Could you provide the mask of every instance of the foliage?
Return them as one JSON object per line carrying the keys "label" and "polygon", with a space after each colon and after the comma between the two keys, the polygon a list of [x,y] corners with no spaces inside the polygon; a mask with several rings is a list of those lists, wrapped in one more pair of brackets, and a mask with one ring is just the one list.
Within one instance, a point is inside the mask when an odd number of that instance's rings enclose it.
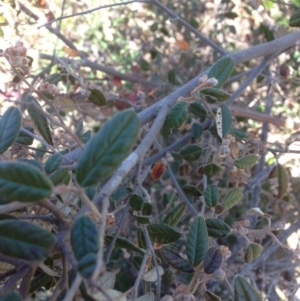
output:
{"label": "foliage", "polygon": [[[13,1],[4,1],[0,19],[0,36],[3,46],[0,72],[6,83],[0,83],[0,252],[0,300],[136,300],[140,301],[169,300],[249,300],[278,299],[277,291],[289,297],[296,293],[298,271],[294,262],[300,259],[300,251],[286,242],[288,236],[299,229],[299,168],[297,160],[288,152],[300,153],[293,147],[300,137],[286,121],[299,115],[298,65],[300,56],[296,47],[300,34],[293,29],[299,27],[300,17],[297,0],[286,6],[284,2],[262,1],[259,8],[254,7],[253,1],[222,1],[218,5],[213,1],[131,1],[120,4],[114,0],[93,10],[81,3],[56,1],[51,2],[36,0],[25,4]],[[45,14],[49,23],[36,31]],[[99,5],[97,1],[91,0],[89,5]],[[60,14],[67,17],[55,20]],[[13,44],[13,35],[19,41]]]}

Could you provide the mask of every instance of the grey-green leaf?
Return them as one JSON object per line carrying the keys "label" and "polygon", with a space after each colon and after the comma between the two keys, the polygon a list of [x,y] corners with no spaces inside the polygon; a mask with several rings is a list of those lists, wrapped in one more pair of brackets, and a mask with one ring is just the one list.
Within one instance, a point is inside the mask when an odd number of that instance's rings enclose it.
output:
{"label": "grey-green leaf", "polygon": [[205,273],[208,274],[212,274],[220,268],[222,264],[223,258],[222,252],[218,248],[214,247],[210,247],[212,248],[209,248],[206,254],[203,265]]}
{"label": "grey-green leaf", "polygon": [[181,156],[184,160],[190,161],[194,161],[199,159],[202,154],[202,150],[203,151],[201,147],[195,144],[189,144],[191,145],[184,146],[179,152]]}
{"label": "grey-green leaf", "polygon": [[24,163],[5,161],[7,162],[0,162],[0,195],[6,198],[23,202],[35,202],[47,197],[51,194],[52,187],[51,183],[47,178],[41,171],[34,167],[28,164]]}
{"label": "grey-green leaf", "polygon": [[21,126],[21,114],[18,108],[14,107],[9,107],[5,112],[1,118],[0,121],[0,154],[4,153],[12,144],[16,139],[19,133]]}
{"label": "grey-green leaf", "polygon": [[162,256],[163,256],[165,260],[169,265],[175,269],[185,273],[194,273],[194,270],[186,259],[183,259],[180,255],[180,250],[170,246],[167,246],[159,250]]}
{"label": "grey-green leaf", "polygon": [[67,167],[63,167],[54,171],[49,177],[54,186],[63,185],[68,185],[69,182],[71,178],[71,176]]}
{"label": "grey-green leaf", "polygon": [[237,159],[234,161],[234,165],[238,168],[243,169],[251,168],[256,164],[259,159],[260,158],[256,155],[252,154],[248,155],[247,155],[241,158]]}
{"label": "grey-green leaf", "polygon": [[139,119],[133,110],[126,110],[117,114],[106,123],[92,139],[88,143],[79,160],[76,175],[78,183],[82,186],[91,186],[103,180],[112,174],[119,166],[122,161],[129,155],[134,144],[137,138],[140,124]]}
{"label": "grey-green leaf", "polygon": [[[34,139],[26,133],[21,130],[20,131],[15,141],[16,142],[20,144],[26,145],[30,145],[32,144]],[[33,134],[34,134],[34,129],[31,127],[24,127],[22,128],[28,131]]]}
{"label": "grey-green leaf", "polygon": [[187,243],[186,250],[187,256],[190,263],[193,267],[197,267],[202,261],[205,257],[207,251],[208,245],[208,235],[206,226],[204,218],[200,216],[199,216],[197,217],[196,217],[191,227],[190,228],[187,239]]}
{"label": "grey-green leaf", "polygon": [[49,174],[56,170],[58,168],[62,161],[62,155],[60,153],[56,153],[50,156],[49,156],[45,163],[44,168],[45,172]]}
{"label": "grey-green leaf", "polygon": [[171,132],[172,128],[178,128],[183,124],[187,117],[187,103],[185,102],[179,102],[173,106],[169,111],[163,126],[161,130],[161,133],[165,136],[169,135]]}
{"label": "grey-green leaf", "polygon": [[53,246],[55,242],[55,236],[46,230],[34,224],[25,222],[20,220],[12,219],[8,219],[0,221],[0,253],[11,257],[18,258],[26,260],[41,260],[45,258],[48,254],[50,250]]}
{"label": "grey-green leaf", "polygon": [[53,145],[52,137],[51,134],[48,122],[46,118],[41,111],[43,111],[42,107],[39,103],[32,95],[28,96],[26,100],[27,102],[27,110],[34,123],[42,137],[46,140],[45,141],[51,145]]}
{"label": "grey-green leaf", "polygon": [[224,57],[224,58],[219,59],[211,68],[208,73],[208,78],[212,78],[213,77],[217,79],[218,80],[218,84],[214,87],[216,88],[220,88],[226,81],[229,77],[234,67],[234,62],[232,58],[228,57]]}
{"label": "grey-green leaf", "polygon": [[221,205],[224,211],[228,210],[234,206],[239,203],[242,198],[243,194],[243,189],[241,188],[235,187],[237,188],[234,188],[227,193]]}
{"label": "grey-green leaf", "polygon": [[244,259],[246,263],[249,263],[256,259],[261,255],[263,248],[260,244],[252,243],[250,243],[244,255]]}
{"label": "grey-green leaf", "polygon": [[222,90],[215,88],[204,88],[200,90],[200,93],[204,95],[212,97],[216,99],[221,102],[228,100],[231,96],[232,95]]}
{"label": "grey-green leaf", "polygon": [[198,101],[191,103],[189,106],[189,112],[193,114],[196,118],[199,118],[202,123],[206,118],[207,114],[206,108],[205,110],[204,106],[199,102]]}
{"label": "grey-green leaf", "polygon": [[81,216],[75,220],[75,222],[71,230],[70,242],[76,259],[79,261],[88,253],[92,253],[96,254],[98,252],[99,244],[99,239],[98,230],[96,226],[89,216]]}
{"label": "grey-green leaf", "polygon": [[[138,253],[143,255],[145,252],[146,251],[141,248],[140,248],[132,243],[131,241],[126,238],[122,237],[118,237],[115,243],[115,246],[121,248],[128,249],[126,250],[134,251]],[[105,236],[105,240],[109,242],[110,244],[113,239],[113,236],[107,235]]]}
{"label": "grey-green leaf", "polygon": [[166,244],[170,243],[175,242],[181,237],[180,233],[170,226],[166,224],[151,224],[147,226],[150,238],[153,242],[156,242],[162,244]]}
{"label": "grey-green leaf", "polygon": [[186,210],[186,205],[183,203],[181,203],[179,204],[170,210],[170,211],[164,219],[162,223],[170,225],[171,227],[175,227],[180,221],[185,214]]}
{"label": "grey-green leaf", "polygon": [[219,191],[216,185],[211,184],[207,186],[205,190],[204,195],[205,202],[208,207],[214,207],[218,204],[220,196],[219,193]]}
{"label": "grey-green leaf", "polygon": [[211,218],[212,219],[207,219],[205,220],[207,228],[208,234],[209,236],[217,238],[223,238],[229,235],[231,231],[231,229],[227,224],[220,220],[219,219]]}
{"label": "grey-green leaf", "polygon": [[234,279],[234,301],[262,301],[262,299],[259,294],[249,283],[245,278],[239,275],[237,275]]}

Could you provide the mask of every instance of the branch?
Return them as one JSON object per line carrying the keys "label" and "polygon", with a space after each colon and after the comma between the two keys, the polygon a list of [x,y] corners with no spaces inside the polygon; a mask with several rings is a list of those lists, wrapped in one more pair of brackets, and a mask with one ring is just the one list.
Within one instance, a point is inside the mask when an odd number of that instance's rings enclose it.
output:
{"label": "branch", "polygon": [[200,33],[197,29],[192,26],[187,22],[180,17],[175,13],[160,2],[161,1],[155,0],[151,0],[151,1],[155,6],[159,7],[162,11],[166,12],[169,16],[189,30],[191,32],[195,34],[195,36],[199,38],[204,42],[210,46],[215,50],[222,55],[228,54],[227,53],[227,51],[220,47]]}

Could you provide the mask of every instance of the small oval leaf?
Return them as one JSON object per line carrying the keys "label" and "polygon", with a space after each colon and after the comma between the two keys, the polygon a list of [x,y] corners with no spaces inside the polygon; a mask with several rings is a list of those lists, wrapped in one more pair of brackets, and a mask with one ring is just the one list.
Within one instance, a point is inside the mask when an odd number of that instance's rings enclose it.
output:
{"label": "small oval leaf", "polygon": [[239,203],[243,196],[243,190],[244,189],[236,187],[238,188],[234,188],[227,193],[221,205],[224,211],[228,210],[234,206]]}
{"label": "small oval leaf", "polygon": [[209,236],[217,238],[223,238],[229,235],[231,231],[231,229],[227,224],[222,221],[218,219],[210,218],[212,219],[207,219],[205,220],[207,228],[208,234]]}
{"label": "small oval leaf", "polygon": [[217,79],[218,80],[218,84],[214,87],[216,88],[220,88],[226,81],[229,77],[234,67],[234,62],[232,58],[228,57],[224,57],[220,59],[211,67],[211,68],[208,73],[208,78],[212,78],[213,77]]}
{"label": "small oval leaf", "polygon": [[132,110],[126,110],[117,114],[107,122],[89,142],[81,155],[78,163],[76,175],[78,183],[82,186],[91,186],[103,180],[109,176],[118,168],[120,164],[129,154],[137,138],[140,123],[136,113]]}
{"label": "small oval leaf", "polygon": [[180,233],[170,226],[165,224],[152,224],[147,226],[150,238],[153,242],[156,242],[162,244],[168,244],[174,242],[175,242],[181,237]]}
{"label": "small oval leaf", "polygon": [[189,106],[189,112],[193,114],[196,118],[199,118],[202,123],[205,120],[207,116],[207,112],[203,105],[199,102],[198,101],[191,103]]}
{"label": "small oval leaf", "polygon": [[187,117],[187,103],[185,102],[178,102],[170,109],[168,113],[165,121],[163,126],[161,130],[162,135],[167,136],[172,133],[171,132],[172,128],[178,128],[183,124]]}
{"label": "small oval leaf", "polygon": [[298,10],[290,17],[289,22],[289,26],[292,27],[300,27],[300,10]]}
{"label": "small oval leaf", "polygon": [[159,161],[160,162],[156,162],[152,168],[151,172],[151,176],[153,180],[157,180],[162,177],[165,171],[165,164],[163,162]]}
{"label": "small oval leaf", "polygon": [[45,140],[45,141],[51,145],[53,145],[52,137],[51,134],[48,122],[46,118],[41,112],[43,109],[41,105],[39,103],[32,95],[28,96],[26,100],[27,104],[27,110],[36,127],[41,135]]}
{"label": "small oval leaf", "polygon": [[138,211],[142,210],[145,202],[143,197],[141,195],[137,194],[136,195],[135,193],[131,195],[130,200],[130,205],[133,209]]}
{"label": "small oval leaf", "polygon": [[170,225],[171,227],[175,227],[180,221],[185,214],[186,210],[186,205],[183,203],[181,203],[179,204],[170,210],[170,211],[164,219],[162,223]]}
{"label": "small oval leaf", "polygon": [[186,251],[188,259],[190,263],[193,267],[197,267],[202,261],[205,257],[206,251],[207,253],[208,243],[208,237],[207,230],[204,218],[200,216],[196,217],[191,227],[190,228],[187,239],[187,249]]}
{"label": "small oval leaf", "polygon": [[71,230],[70,240],[73,252],[74,252],[75,258],[79,261],[87,254],[92,253],[96,254],[98,252],[99,244],[99,239],[98,230],[96,226],[89,216],[81,216],[76,219],[73,226]]}
{"label": "small oval leaf", "polygon": [[63,167],[54,171],[49,177],[54,186],[63,185],[68,185],[69,182],[71,178],[71,176],[67,167]]}
{"label": "small oval leaf", "polygon": [[188,185],[186,185],[182,188],[184,193],[187,195],[192,196],[198,197],[203,195],[202,194],[200,190],[195,186],[187,184]]}
{"label": "small oval leaf", "polygon": [[[26,133],[25,133],[20,130],[20,131],[15,141],[16,142],[20,144],[27,145],[29,145],[28,146],[32,144],[34,139]],[[25,127],[25,126],[22,128],[34,134],[34,129],[31,127]]]}
{"label": "small oval leaf", "polygon": [[49,174],[56,170],[58,168],[62,161],[62,155],[60,153],[56,153],[50,156],[49,156],[45,163],[44,168],[45,172]]}
{"label": "small oval leaf", "polygon": [[210,163],[206,165],[205,165],[203,169],[204,174],[208,176],[212,176],[219,173],[224,170],[223,169],[222,166],[218,165],[214,163]]}
{"label": "small oval leaf", "polygon": [[175,248],[170,246],[163,247],[165,248],[160,249],[160,252],[163,257],[168,264],[175,269],[185,273],[194,273],[194,269],[191,266],[188,261],[184,259],[180,256],[180,252],[179,250]]}
{"label": "small oval leaf", "polygon": [[[146,251],[142,249],[133,244],[132,242],[127,239],[122,237],[118,237],[115,243],[115,246],[121,248],[128,249],[126,250],[134,251],[143,255],[145,252]],[[109,243],[113,240],[113,236],[107,235],[105,236],[105,240],[109,242]]]}
{"label": "small oval leaf", "polygon": [[211,184],[207,186],[204,193],[204,197],[206,205],[211,208],[216,206],[218,204],[220,196],[219,193],[219,191],[216,185],[213,185]]}
{"label": "small oval leaf", "polygon": [[238,168],[243,169],[251,168],[256,164],[259,159],[260,158],[256,155],[251,154],[246,156],[245,156],[234,161],[234,165]]}
{"label": "small oval leaf", "polygon": [[51,194],[52,187],[51,183],[41,171],[34,167],[26,163],[14,162],[6,161],[8,162],[0,162],[0,195],[6,198],[23,202],[34,202],[39,201]]}
{"label": "small oval leaf", "polygon": [[230,111],[228,107],[224,104],[219,107],[218,107],[216,115],[216,125],[218,136],[222,139],[224,138],[230,133],[231,129],[232,119]]}
{"label": "small oval leaf", "polygon": [[277,198],[282,198],[286,193],[288,189],[289,179],[289,178],[288,174],[286,170],[281,164],[277,164],[272,170],[269,176],[269,180],[271,184],[271,188],[273,192],[273,195]]}
{"label": "small oval leaf", "polygon": [[14,219],[8,219],[0,221],[0,253],[12,257],[27,260],[41,260],[45,258],[48,254],[50,250],[53,246],[55,242],[55,236],[46,230],[37,225],[25,222],[20,220]]}
{"label": "small oval leaf", "polygon": [[222,90],[215,88],[204,88],[200,90],[200,94],[207,96],[213,97],[214,98],[221,102],[228,100],[231,96],[232,95]]}
{"label": "small oval leaf", "polygon": [[21,114],[19,109],[15,107],[9,107],[4,113],[0,120],[0,154],[4,153],[12,144],[17,138],[18,135],[21,127]]}
{"label": "small oval leaf", "polygon": [[244,255],[244,259],[246,263],[249,263],[256,259],[261,255],[263,248],[261,245],[254,243],[250,243]]}
{"label": "small oval leaf", "polygon": [[179,152],[181,156],[184,160],[190,161],[194,161],[199,159],[202,154],[202,150],[203,151],[201,147],[195,144],[190,144],[192,145],[188,145],[182,148]]}
{"label": "small oval leaf", "polygon": [[239,275],[234,278],[234,301],[262,301],[262,299],[259,294],[249,283],[245,278]]}
{"label": "small oval leaf", "polygon": [[212,248],[209,248],[204,259],[204,263],[203,264],[205,273],[208,274],[212,274],[220,268],[222,264],[223,258],[222,253],[219,248],[214,247],[210,247]]}
{"label": "small oval leaf", "polygon": [[97,255],[94,253],[88,253],[80,259],[77,266],[77,270],[78,270],[82,277],[86,278],[90,278],[92,275],[94,273],[97,262]]}

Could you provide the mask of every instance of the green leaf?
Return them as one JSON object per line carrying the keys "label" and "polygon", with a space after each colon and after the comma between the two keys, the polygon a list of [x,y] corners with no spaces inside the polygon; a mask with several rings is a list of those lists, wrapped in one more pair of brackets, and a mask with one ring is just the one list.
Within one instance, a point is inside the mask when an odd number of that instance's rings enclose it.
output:
{"label": "green leaf", "polygon": [[202,196],[202,194],[200,190],[195,186],[187,184],[182,188],[182,189],[185,194],[190,196],[194,196],[197,197]]}
{"label": "green leaf", "polygon": [[220,196],[219,193],[219,191],[216,185],[213,185],[211,184],[207,186],[204,193],[204,197],[206,205],[211,208],[211,207],[215,207],[218,204]]}
{"label": "green leaf", "polygon": [[55,242],[55,236],[46,230],[37,225],[14,219],[8,219],[0,221],[0,253],[11,257],[18,258],[26,260],[41,260],[45,258],[48,254],[50,250],[53,246]]}
{"label": "green leaf", "polygon": [[199,118],[202,123],[205,120],[207,116],[207,112],[203,105],[199,102],[198,101],[191,103],[189,106],[189,112],[193,114],[196,118]]}
{"label": "green leaf", "polygon": [[224,104],[223,104],[217,109],[216,118],[216,127],[218,135],[222,140],[224,138],[230,133],[231,129],[232,119],[230,111],[228,107]]}
{"label": "green leaf", "polygon": [[151,215],[153,211],[153,205],[149,203],[144,203],[144,205],[142,209],[142,214],[145,215]]}
{"label": "green leaf", "polygon": [[234,165],[238,168],[243,169],[251,168],[256,164],[259,159],[260,158],[256,155],[251,154],[246,156],[245,156],[234,161]]}
{"label": "green leaf", "polygon": [[88,99],[96,105],[98,106],[102,106],[106,104],[107,103],[106,99],[104,95],[100,90],[96,89],[89,89],[90,93],[91,92],[89,96],[88,95]]}
{"label": "green leaf", "polygon": [[175,229],[168,225],[164,224],[152,224],[147,226],[150,238],[153,242],[156,242],[162,244],[167,244],[175,242],[181,237],[181,234],[175,230]]}
{"label": "green leaf", "polygon": [[187,260],[183,259],[180,255],[180,250],[170,246],[166,246],[166,247],[160,249],[160,252],[163,257],[168,264],[175,269],[182,272],[187,273],[194,273],[194,269],[191,266]]}
{"label": "green leaf", "polygon": [[99,237],[98,230],[96,226],[89,216],[81,216],[75,220],[74,224],[71,230],[70,242],[76,259],[79,261],[88,253],[92,253],[96,254],[98,252],[99,244]]}
{"label": "green leaf", "polygon": [[202,154],[202,150],[203,151],[201,147],[195,144],[189,144],[191,145],[184,146],[179,152],[181,156],[184,160],[190,161],[194,161],[199,159]]}
{"label": "green leaf", "polygon": [[30,286],[29,293],[31,294],[37,291],[42,287],[46,287],[50,285],[55,281],[55,279],[54,277],[49,275],[45,273],[41,273],[32,279]]}
{"label": "green leaf", "polygon": [[207,290],[206,290],[204,294],[204,297],[205,301],[222,301],[219,297]]}
{"label": "green leaf", "polygon": [[[34,138],[25,133],[21,131],[20,131],[15,141],[16,142],[20,144],[26,145],[30,145],[32,144],[34,139],[32,139]],[[33,134],[34,134],[34,129],[30,127],[22,127],[25,129]]]}
{"label": "green leaf", "polygon": [[219,249],[215,247],[210,247],[212,248],[209,248],[204,259],[204,263],[203,264],[205,273],[208,274],[212,274],[218,270],[221,266],[223,261],[223,257],[222,253]]}
{"label": "green leaf", "polygon": [[245,278],[239,275],[237,275],[234,279],[234,301],[262,301],[262,299],[259,294],[249,283]]}
{"label": "green leaf", "polygon": [[[115,243],[115,246],[121,248],[128,249],[126,250],[134,251],[138,253],[143,255],[145,252],[146,251],[142,249],[133,244],[133,243],[126,238],[120,237],[118,237]],[[107,235],[105,236],[105,240],[109,242],[110,244],[113,239],[113,236]]]}
{"label": "green leaf", "polygon": [[30,116],[38,130],[41,135],[45,140],[45,141],[51,145],[53,145],[53,143],[48,122],[46,118],[41,112],[43,109],[39,103],[32,95],[28,96],[26,100],[27,104],[27,110]]}
{"label": "green leaf", "polygon": [[140,64],[140,66],[143,71],[147,71],[150,70],[150,65],[145,59],[141,59]]}
{"label": "green leaf", "polygon": [[34,202],[39,201],[51,194],[52,187],[51,183],[41,171],[34,167],[30,165],[25,163],[13,162],[5,161],[7,162],[0,162],[0,195],[6,198],[23,202]]}
{"label": "green leaf", "polygon": [[176,77],[176,71],[173,69],[169,71],[168,74],[168,81],[173,85],[179,85],[179,83]]}
{"label": "green leaf", "polygon": [[136,195],[135,193],[131,195],[130,200],[130,205],[133,209],[138,211],[142,210],[145,202],[143,197],[141,195],[137,194]]}
{"label": "green leaf", "polygon": [[261,255],[263,248],[261,245],[254,243],[250,243],[244,255],[244,259],[246,263],[249,263],[256,259]]}
{"label": "green leaf", "polygon": [[212,237],[219,238],[223,238],[229,235],[231,231],[231,229],[227,224],[222,221],[218,219],[211,218],[210,220],[209,218],[205,220],[205,221],[207,228],[208,235]]}
{"label": "green leaf", "polygon": [[180,221],[185,214],[186,210],[186,205],[183,203],[181,203],[179,204],[170,210],[170,211],[166,216],[163,221],[163,223],[168,225],[172,227],[175,227]]}
{"label": "green leaf", "polygon": [[234,62],[232,58],[228,57],[225,57],[220,59],[213,65],[208,73],[208,78],[212,78],[213,77],[217,79],[218,80],[218,84],[214,87],[216,88],[220,88],[226,81],[229,77],[233,70],[234,66]]}
{"label": "green leaf", "polygon": [[207,96],[213,97],[214,98],[221,102],[228,100],[231,96],[232,95],[222,90],[215,88],[204,88],[200,90],[200,94]]}
{"label": "green leaf", "polygon": [[42,164],[38,161],[33,159],[27,159],[23,158],[25,159],[19,159],[16,161],[14,162],[19,162],[31,165],[32,166],[43,172],[43,168]]}
{"label": "green leaf", "polygon": [[151,222],[151,216],[145,215],[134,215],[135,218],[138,223],[143,224],[150,224]]}
{"label": "green leaf", "polygon": [[60,165],[62,161],[62,155],[60,153],[56,153],[50,156],[49,156],[44,165],[44,170],[49,174],[56,170]]}
{"label": "green leaf", "polygon": [[163,126],[161,130],[162,135],[167,136],[172,133],[171,132],[172,128],[178,128],[183,124],[187,117],[188,116],[187,111],[187,103],[185,102],[178,102],[170,109],[168,113],[165,121]]}
{"label": "green leaf", "polygon": [[0,299],[0,301],[22,301],[22,297],[20,295],[17,291],[12,291],[10,292],[4,296],[3,295]]}
{"label": "green leaf", "polygon": [[112,174],[119,166],[122,161],[129,155],[134,144],[137,138],[140,124],[139,119],[134,111],[130,110],[126,110],[117,114],[107,122],[89,142],[83,152],[78,163],[76,176],[78,183],[82,186],[91,186],[103,180]]}
{"label": "green leaf", "polygon": [[90,278],[93,274],[95,270],[97,262],[97,254],[93,253],[89,253],[87,254],[79,260],[77,267],[77,269],[82,276],[82,277],[86,278]]}
{"label": "green leaf", "polygon": [[4,153],[13,143],[16,139],[19,133],[21,126],[21,114],[18,108],[14,107],[9,107],[5,112],[1,118],[0,121],[0,154]]}
{"label": "green leaf", "polygon": [[203,132],[203,127],[199,124],[197,123],[193,123],[192,126],[192,135],[194,139],[199,139]]}
{"label": "green leaf", "polygon": [[290,17],[289,22],[289,26],[292,27],[300,27],[300,10],[298,10]]}
{"label": "green leaf", "polygon": [[63,167],[54,171],[49,177],[54,186],[63,185],[68,185],[69,182],[71,178],[71,176],[67,167]]}
{"label": "green leaf", "polygon": [[206,165],[205,165],[203,169],[204,174],[208,176],[212,176],[219,173],[224,170],[223,169],[222,166],[218,165],[214,163],[210,163]]}
{"label": "green leaf", "polygon": [[197,217],[196,217],[191,227],[190,228],[187,239],[187,243],[186,250],[187,256],[190,263],[193,267],[197,267],[202,261],[205,257],[207,251],[208,245],[208,237],[207,230],[204,218],[200,216],[199,216]]}
{"label": "green leaf", "polygon": [[277,164],[272,170],[269,176],[269,180],[273,189],[273,195],[277,198],[282,198],[286,193],[288,189],[289,182],[289,178],[288,174],[286,170],[281,164]]}
{"label": "green leaf", "polygon": [[236,187],[238,188],[234,188],[227,193],[221,205],[224,211],[228,210],[234,206],[239,203],[243,196],[243,190],[244,189]]}

